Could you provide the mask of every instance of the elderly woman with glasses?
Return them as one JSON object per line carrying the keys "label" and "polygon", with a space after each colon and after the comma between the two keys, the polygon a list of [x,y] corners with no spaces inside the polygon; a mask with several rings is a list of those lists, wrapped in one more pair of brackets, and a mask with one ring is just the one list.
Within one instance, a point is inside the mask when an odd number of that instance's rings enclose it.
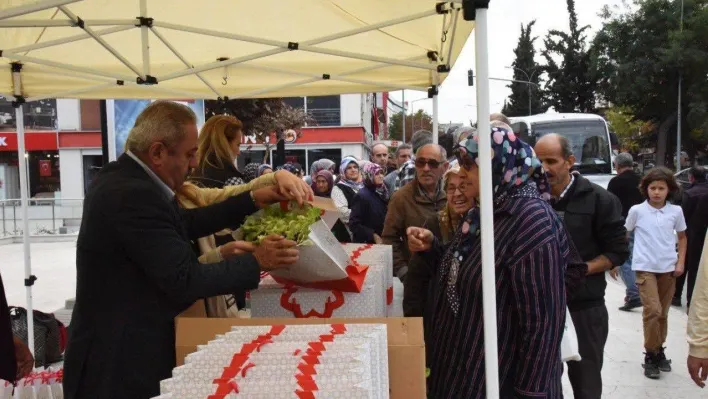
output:
{"label": "elderly woman with glasses", "polygon": [[[549,186],[540,162],[530,146],[516,137],[508,126],[495,126],[491,130],[492,148],[479,148],[477,135],[467,138],[456,148],[456,155],[461,166],[461,178],[473,182],[479,182],[478,165],[480,151],[492,151],[493,209],[483,210],[494,214],[494,237],[500,398],[562,398],[560,344],[564,329],[566,310],[565,269],[572,260],[572,251],[562,222],[549,204]],[[426,312],[426,342],[430,374],[428,381],[429,396],[436,398],[485,398],[485,382],[481,246],[480,239],[480,209],[475,205],[463,216],[459,229],[446,246],[428,230],[416,227],[408,228],[408,244],[411,251],[422,252],[431,268],[432,275]]]}

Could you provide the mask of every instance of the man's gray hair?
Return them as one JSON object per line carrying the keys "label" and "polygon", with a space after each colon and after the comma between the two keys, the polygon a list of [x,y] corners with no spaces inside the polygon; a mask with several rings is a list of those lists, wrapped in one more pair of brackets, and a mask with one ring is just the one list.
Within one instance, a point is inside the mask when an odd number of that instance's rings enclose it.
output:
{"label": "man's gray hair", "polygon": [[618,168],[625,168],[627,167],[632,168],[634,164],[633,158],[630,154],[626,152],[622,152],[615,157],[615,166]]}
{"label": "man's gray hair", "polygon": [[402,143],[396,148],[395,155],[398,156],[402,150],[412,150],[412,146],[410,144],[406,143]]}
{"label": "man's gray hair", "polygon": [[419,148],[418,149],[415,154],[417,159],[419,155],[419,154],[425,147],[430,146],[434,146],[438,148],[440,152],[441,156],[440,161],[443,162],[447,161],[447,152],[443,146],[436,144],[430,143],[424,145]]}
{"label": "man's gray hair", "polygon": [[164,144],[167,148],[172,148],[182,141],[186,135],[186,131],[185,126],[189,124],[195,124],[197,119],[196,114],[187,106],[176,102],[164,100],[152,102],[138,116],[133,127],[130,132],[125,145],[125,149],[137,154],[146,153],[153,143],[160,142]]}
{"label": "man's gray hair", "polygon": [[420,148],[427,144],[432,144],[433,142],[432,134],[430,131],[422,130],[417,130],[412,136],[410,142],[411,143],[413,152],[417,153]]}

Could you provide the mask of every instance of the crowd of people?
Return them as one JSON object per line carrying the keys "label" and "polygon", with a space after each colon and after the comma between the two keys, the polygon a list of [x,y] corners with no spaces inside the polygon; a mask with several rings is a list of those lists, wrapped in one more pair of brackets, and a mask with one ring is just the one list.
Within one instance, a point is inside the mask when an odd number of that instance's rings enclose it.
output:
{"label": "crowd of people", "polygon": [[[382,142],[371,146],[368,161],[345,155],[339,162],[318,158],[305,175],[302,165],[290,163],[274,169],[270,164],[248,163],[241,171],[235,166],[244,126],[228,114],[211,117],[198,133],[194,112],[174,102],[156,101],[139,115],[126,143],[126,152],[102,170],[87,193],[77,247],[77,293],[65,363],[64,392],[67,398],[145,398],[157,395],[160,380],[168,378],[174,366],[174,317],[202,297],[209,317],[242,317],[248,291],[258,287],[260,272],[289,267],[299,259],[295,242],[271,235],[258,246],[234,239],[233,232],[252,212],[283,200],[306,201],[314,195],[331,198],[342,214],[331,230],[339,241],[392,245],[394,274],[404,283],[404,316],[424,318],[429,398],[484,398],[485,384],[480,212],[493,212],[500,397],[562,397],[561,379],[566,369],[575,398],[601,398],[604,348],[609,334],[605,273],[621,277],[627,288],[623,312],[643,307],[644,375],[653,379],[672,369],[665,345],[669,307],[680,298],[684,283],[688,291],[690,355],[687,362],[693,380],[702,387],[708,376],[708,277],[706,233],[708,218],[708,185],[704,168],[691,169],[692,187],[684,191],[679,206],[671,203],[681,192],[670,170],[655,168],[644,177],[634,174],[631,155],[622,153],[615,158],[618,174],[604,190],[574,170],[575,159],[569,141],[561,135],[547,134],[531,146],[514,134],[505,115],[493,114],[490,133],[464,127],[441,137],[437,145],[429,131],[419,131],[392,153]],[[28,361],[26,346],[5,334],[0,340],[0,378],[12,380],[26,372]],[[479,152],[492,152],[493,209],[479,209]],[[562,362],[561,341],[569,323],[574,323],[581,360]],[[492,148],[479,147],[479,134],[490,134]],[[0,317],[8,305],[0,301]]]}

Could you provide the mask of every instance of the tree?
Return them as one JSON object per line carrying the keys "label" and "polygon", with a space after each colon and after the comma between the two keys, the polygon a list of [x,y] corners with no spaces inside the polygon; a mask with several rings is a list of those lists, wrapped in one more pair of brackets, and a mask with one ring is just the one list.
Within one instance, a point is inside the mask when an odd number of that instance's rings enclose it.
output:
{"label": "tree", "polygon": [[[513,82],[507,86],[511,89],[512,93],[509,98],[501,112],[508,116],[520,116],[540,113],[544,113],[547,109],[542,100],[542,93],[538,90],[540,86],[540,76],[543,68],[535,61],[536,51],[534,47],[534,43],[538,37],[532,37],[531,32],[536,22],[535,20],[526,25],[521,24],[521,31],[517,47],[514,51],[516,58],[512,65],[514,69],[513,79],[519,81],[530,81],[536,85],[530,85],[527,83]],[[529,96],[531,97],[530,103]]]}
{"label": "tree", "polygon": [[650,145],[650,138],[648,134],[656,127],[650,122],[642,121],[636,118],[633,112],[629,107],[623,106],[609,108],[606,112],[604,116],[608,123],[619,138],[621,150],[636,153],[642,148]]}
{"label": "tree", "polygon": [[[419,108],[416,113],[410,115],[406,115],[406,141],[408,142],[415,131],[422,130],[432,131],[432,116]],[[403,113],[399,112],[391,116],[389,122],[389,139],[394,140],[402,140],[402,127]]]}
{"label": "tree", "polygon": [[578,27],[577,15],[575,11],[575,0],[567,0],[567,7],[569,15],[569,32],[554,30],[549,31],[544,41],[545,48],[542,54],[546,61],[545,70],[547,77],[546,87],[546,102],[558,112],[595,112],[595,98],[596,78],[591,67],[591,52],[587,49],[585,32],[590,26]]}
{"label": "tree", "polygon": [[637,119],[653,122],[655,127],[650,136],[656,147],[656,157],[658,165],[671,164],[675,152],[679,74],[683,75],[682,92],[682,142],[690,157],[694,158],[697,151],[706,149],[708,138],[708,84],[705,77],[708,66],[708,0],[685,0],[684,32],[680,33],[680,2],[665,0],[642,0],[636,2],[636,10],[622,10],[605,8],[603,12],[604,23],[593,44],[596,53],[594,63],[600,77],[598,94],[606,101],[618,106],[625,106],[632,109]]}
{"label": "tree", "polygon": [[227,114],[235,116],[242,122],[244,135],[254,135],[259,142],[263,142],[266,148],[266,156],[263,162],[266,162],[272,146],[278,144],[269,142],[270,133],[275,133],[278,140],[282,140],[282,133],[291,129],[299,132],[303,126],[313,123],[314,119],[305,112],[303,108],[295,108],[287,104],[280,98],[270,98],[266,99],[238,99],[225,101],[205,100],[205,110],[206,118],[219,114]]}

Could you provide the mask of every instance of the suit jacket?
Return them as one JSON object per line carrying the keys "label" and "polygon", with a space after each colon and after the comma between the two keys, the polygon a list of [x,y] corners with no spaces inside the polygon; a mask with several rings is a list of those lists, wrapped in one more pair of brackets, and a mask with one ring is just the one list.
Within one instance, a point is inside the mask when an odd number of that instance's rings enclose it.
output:
{"label": "suit jacket", "polygon": [[116,161],[105,166],[90,187],[84,202],[83,217],[77,244],[77,291],[64,367],[64,396],[68,399],[149,398],[159,394],[159,381],[170,377],[175,364],[174,318],[198,299],[256,288],[259,281],[259,265],[251,254],[208,265],[199,264],[190,242],[230,226],[241,224],[245,217],[257,210],[249,194],[245,193],[208,207],[181,210],[174,199],[169,199],[166,194],[138,163],[125,154]]}

